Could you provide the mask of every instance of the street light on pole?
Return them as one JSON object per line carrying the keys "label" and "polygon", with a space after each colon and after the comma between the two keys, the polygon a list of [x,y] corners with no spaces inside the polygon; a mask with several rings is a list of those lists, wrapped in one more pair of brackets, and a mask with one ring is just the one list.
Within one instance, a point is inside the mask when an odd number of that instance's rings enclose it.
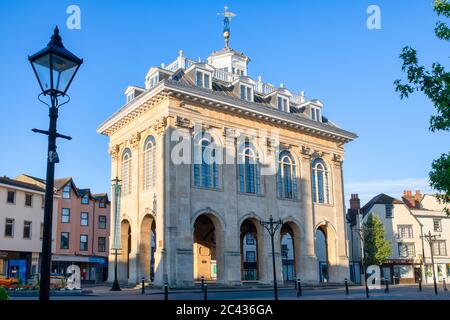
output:
{"label": "street light on pole", "polygon": [[268,231],[271,238],[272,258],[273,269],[274,289],[274,294],[275,300],[278,300],[278,290],[277,285],[276,270],[275,259],[274,240],[274,236],[279,227],[283,224],[281,219],[274,221],[273,217],[271,214],[270,217],[268,221],[260,221],[261,225]]}
{"label": "street light on pole", "polygon": [[112,248],[114,251],[115,258],[114,273],[114,281],[112,286],[111,291],[121,291],[121,289],[118,282],[117,273],[118,262],[117,260],[118,250],[121,250],[120,227],[120,202],[121,188],[120,181],[117,176],[113,181],[114,207],[114,224],[115,222],[114,229],[114,239]]}
{"label": "street light on pole", "polygon": [[421,238],[426,240],[428,243],[430,247],[430,251],[432,266],[432,272],[433,276],[434,288],[435,294],[438,294],[436,277],[435,270],[434,257],[433,248],[433,244],[436,240],[440,238],[442,236],[439,234],[431,234],[431,231],[429,231],[428,234],[426,234],[422,236],[420,236]]}
{"label": "street light on pole", "polygon": [[[39,96],[39,100],[49,106],[49,114],[50,122],[48,131],[36,129],[32,129],[33,132],[44,134],[48,136],[47,168],[44,213],[44,222],[42,246],[41,272],[39,300],[49,300],[50,286],[52,231],[52,218],[54,186],[54,175],[55,163],[59,163],[59,158],[56,149],[56,138],[63,138],[70,141],[71,137],[57,133],[57,128],[58,108],[68,102],[70,98],[66,93],[83,60],[77,57],[69,51],[63,46],[57,25],[50,41],[46,47],[33,55],[28,57],[38,81],[42,92]],[[50,97],[50,105],[40,99],[41,95]],[[67,100],[60,105],[58,98],[67,96]]]}

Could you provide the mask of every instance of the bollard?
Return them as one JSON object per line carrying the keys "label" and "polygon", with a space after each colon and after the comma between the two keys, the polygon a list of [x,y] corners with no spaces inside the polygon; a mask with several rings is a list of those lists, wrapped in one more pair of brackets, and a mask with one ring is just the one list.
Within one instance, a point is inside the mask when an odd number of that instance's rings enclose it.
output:
{"label": "bollard", "polygon": [[389,293],[389,286],[388,279],[385,279],[385,291],[383,292],[388,293]]}
{"label": "bollard", "polygon": [[345,278],[345,287],[346,295],[350,294],[349,293],[348,280],[349,279]]}
{"label": "bollard", "polygon": [[297,297],[302,296],[301,280],[299,279],[297,279],[297,289],[298,287]]}
{"label": "bollard", "polygon": [[447,278],[443,277],[443,289],[444,291],[448,291],[446,284],[446,279]]}
{"label": "bollard", "polygon": [[297,289],[297,280],[295,276],[294,279],[294,288]]}
{"label": "bollard", "polygon": [[204,300],[208,300],[207,297],[207,284],[205,284],[204,287]]}
{"label": "bollard", "polygon": [[369,292],[369,288],[367,283],[366,281],[365,288],[366,294],[366,298],[369,298],[370,297]]}
{"label": "bollard", "polygon": [[164,286],[164,300],[168,300],[168,286],[166,283]]}
{"label": "bollard", "polygon": [[204,276],[201,276],[201,291],[203,291],[204,290],[205,282]]}
{"label": "bollard", "polygon": [[141,294],[145,294],[145,279],[143,276],[141,279]]}
{"label": "bollard", "polygon": [[422,278],[419,278],[419,291],[422,291]]}

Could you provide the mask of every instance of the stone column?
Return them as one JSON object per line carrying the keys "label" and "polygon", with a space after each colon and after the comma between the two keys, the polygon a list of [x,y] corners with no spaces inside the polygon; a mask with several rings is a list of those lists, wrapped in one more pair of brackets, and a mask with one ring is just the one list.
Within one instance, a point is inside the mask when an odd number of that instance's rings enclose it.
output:
{"label": "stone column", "polygon": [[158,285],[163,285],[168,279],[167,271],[166,228],[166,203],[165,199],[167,178],[166,175],[166,135],[165,131],[167,122],[167,118],[161,118],[153,127],[156,134],[155,138],[156,142],[156,184],[155,188],[156,192],[156,199],[156,246],[154,258],[155,258],[155,274],[154,283]]}
{"label": "stone column", "polygon": [[236,153],[236,146],[235,131],[225,128],[223,130],[223,139],[225,144],[223,157],[224,163],[221,167],[221,184],[227,204],[224,214],[226,226],[222,233],[222,240],[223,264],[219,282],[228,285],[236,285],[241,284],[241,265],[240,242],[240,225],[238,225],[237,192],[237,169],[235,165]]}
{"label": "stone column", "polygon": [[335,246],[336,250],[336,265],[331,268],[330,281],[335,282],[343,282],[345,278],[349,278],[350,275],[349,270],[349,260],[346,248],[346,235],[345,230],[346,226],[345,217],[344,190],[343,174],[342,167],[343,163],[341,155],[334,154],[332,160],[333,171],[334,201],[335,214],[336,242]]}
{"label": "stone column", "polygon": [[[170,249],[174,254],[174,259],[171,266],[173,266],[174,284],[178,287],[194,287],[193,237],[191,199],[191,167],[192,157],[189,156],[192,147],[191,124],[189,119],[183,118],[178,116],[174,119],[170,117],[169,124],[172,126],[167,130],[171,134],[175,129],[177,137],[183,140],[170,142],[171,147],[166,153],[166,157],[171,158],[172,149],[176,146],[173,159],[168,162],[169,169],[170,183],[169,193],[170,201],[170,223],[173,236],[170,243]],[[183,150],[183,155],[177,153],[178,150]],[[180,156],[177,160],[177,155]]]}
{"label": "stone column", "polygon": [[141,136],[139,131],[131,136],[130,141],[130,146],[132,154],[131,171],[131,193],[129,196],[129,210],[128,214],[132,217],[133,221],[132,220],[131,250],[129,258],[130,260],[130,276],[128,282],[131,284],[139,283],[142,276],[145,276],[140,271],[140,229],[142,216],[141,215],[139,203],[140,183],[140,178],[141,163],[140,158],[141,154],[140,145]]}
{"label": "stone column", "polygon": [[301,172],[302,174],[300,183],[299,183],[301,195],[301,202],[300,206],[301,210],[301,216],[304,226],[304,235],[300,244],[301,248],[300,267],[298,271],[297,278],[299,278],[305,282],[319,282],[319,269],[315,249],[314,211],[312,198],[311,159],[311,150],[306,147],[301,147]]}

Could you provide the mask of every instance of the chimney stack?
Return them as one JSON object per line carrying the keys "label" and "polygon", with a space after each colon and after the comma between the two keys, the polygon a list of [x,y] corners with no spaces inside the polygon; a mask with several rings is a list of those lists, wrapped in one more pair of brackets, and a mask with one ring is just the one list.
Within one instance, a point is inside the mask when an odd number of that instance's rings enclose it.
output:
{"label": "chimney stack", "polygon": [[412,195],[412,191],[408,190],[405,190],[404,192],[403,199],[406,205],[410,208],[416,208],[416,201],[415,196]]}
{"label": "chimney stack", "polygon": [[350,204],[350,208],[352,209],[359,210],[360,208],[360,200],[358,194],[351,194]]}

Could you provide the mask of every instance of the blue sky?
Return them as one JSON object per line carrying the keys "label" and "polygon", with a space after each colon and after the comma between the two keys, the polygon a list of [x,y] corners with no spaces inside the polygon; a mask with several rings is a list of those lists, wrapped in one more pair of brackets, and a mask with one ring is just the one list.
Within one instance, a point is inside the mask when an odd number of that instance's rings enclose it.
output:
{"label": "blue sky", "polygon": [[[344,168],[346,193],[359,192],[364,202],[381,191],[399,197],[403,189],[428,189],[427,179],[432,160],[448,150],[449,134],[428,132],[429,116],[435,112],[432,104],[420,93],[403,102],[394,90],[393,81],[401,76],[399,54],[403,46],[410,45],[418,50],[420,60],[427,68],[436,60],[448,65],[448,44],[436,39],[432,30],[437,19],[432,9],[432,0],[409,0],[275,1],[173,1],[69,1],[57,0],[26,1],[16,0],[0,2],[0,36],[2,43],[0,54],[0,89],[2,93],[0,139],[3,155],[0,159],[0,174],[12,177],[22,173],[45,177],[46,137],[30,132],[33,127],[44,129],[48,128],[48,111],[37,99],[39,88],[26,56],[46,46],[55,24],[59,25],[65,46],[85,60],[69,91],[73,101],[61,108],[58,128],[61,133],[72,135],[73,141],[58,140],[58,152],[61,160],[56,169],[56,177],[73,176],[78,187],[89,187],[95,192],[110,191],[110,160],[107,151],[108,139],[96,133],[96,127],[124,103],[123,91],[129,85],[143,85],[145,75],[151,66],[172,62],[181,48],[192,59],[205,58],[213,51],[223,47],[221,18],[216,15],[226,5],[239,16],[232,20],[230,46],[250,56],[249,74],[255,78],[261,74],[264,81],[278,85],[283,82],[293,92],[305,91],[307,98],[319,98],[324,104],[324,115],[344,128],[360,135],[357,140],[347,145]],[[375,3],[381,8],[382,30],[370,30],[366,27],[367,7]],[[81,30],[70,30],[66,28],[67,8],[71,3],[81,7]]]}

